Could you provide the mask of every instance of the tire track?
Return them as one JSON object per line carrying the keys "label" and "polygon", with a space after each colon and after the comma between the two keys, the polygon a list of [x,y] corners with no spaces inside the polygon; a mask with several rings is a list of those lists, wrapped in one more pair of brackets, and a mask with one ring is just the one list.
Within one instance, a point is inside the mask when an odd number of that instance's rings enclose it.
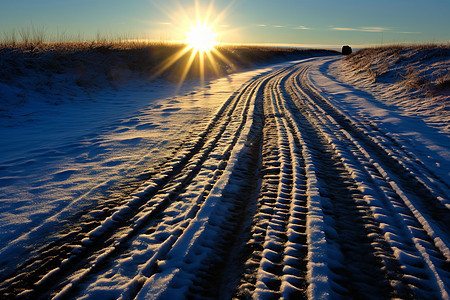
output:
{"label": "tire track", "polygon": [[[149,295],[158,299],[164,299],[172,297],[201,297],[206,299],[219,297],[217,292],[221,290],[224,265],[229,255],[226,250],[230,248],[236,238],[234,233],[239,231],[239,225],[243,221],[234,219],[242,214],[251,199],[256,185],[255,174],[259,157],[254,151],[259,152],[260,146],[262,124],[261,103],[261,92],[269,79],[278,73],[274,73],[256,82],[258,86],[251,98],[251,105],[248,114],[248,120],[242,133],[236,133],[235,138],[239,140],[238,145],[230,148],[232,158],[226,168],[226,176],[222,176],[215,184],[210,194],[196,216],[162,259],[164,267],[151,274],[147,274],[145,282],[137,295],[137,299],[144,299]],[[164,288],[161,288],[161,282],[164,282]]]}
{"label": "tire track", "polygon": [[170,161],[162,164],[141,187],[125,199],[106,201],[95,210],[85,215],[76,228],[41,250],[41,254],[28,261],[0,284],[1,298],[54,299],[76,298],[81,295],[96,298],[95,289],[105,280],[110,286],[111,298],[128,299],[216,298],[261,299],[352,298],[377,299],[448,298],[450,278],[449,224],[442,221],[449,218],[447,193],[450,187],[426,167],[393,136],[383,132],[363,117],[348,116],[333,105],[313,83],[309,76],[310,62],[306,60],[253,79],[232,95],[198,136],[182,144]]}
{"label": "tire track", "polygon": [[[307,102],[301,87],[293,83],[298,76],[307,70],[302,68],[299,72],[287,71],[280,75],[269,83],[265,104],[265,135],[263,147],[263,175],[259,209],[255,219],[251,238],[247,247],[253,250],[247,261],[236,297],[241,299],[266,297],[277,298],[305,297],[306,285],[309,297],[320,297],[326,295],[337,297],[409,298],[413,295],[424,297],[433,294],[427,286],[433,278],[425,276],[421,278],[399,259],[399,254],[416,259],[420,245],[411,246],[407,242],[404,247],[392,247],[392,240],[385,237],[385,228],[402,227],[397,224],[387,224],[385,219],[381,218],[374,201],[370,202],[369,186],[380,184],[356,174],[366,171],[371,164],[367,159],[357,166],[349,163],[352,152],[358,153],[358,148],[352,147],[350,152],[343,149],[343,141],[350,146],[349,137],[341,134],[341,130],[333,118],[310,105],[308,101],[315,104],[311,97]],[[303,200],[296,210],[304,212],[298,223],[305,222],[307,227],[294,233],[303,237],[291,244],[291,248],[308,250],[307,254],[295,256],[296,266],[290,269],[287,241],[288,227],[296,222],[287,212],[286,206],[292,205],[291,197],[300,198],[303,193]],[[377,201],[385,201],[392,206],[394,189],[386,189],[375,195]],[[305,175],[304,181],[293,180],[293,163],[299,171],[298,179]],[[398,210],[391,213],[393,220],[400,219]],[[390,186],[389,180],[384,185]],[[323,282],[324,277],[329,279]]]}
{"label": "tire track", "polygon": [[306,187],[303,164],[293,135],[286,126],[282,113],[274,100],[276,96],[274,92],[281,79],[291,73],[293,68],[290,68],[269,82],[266,88],[264,100],[264,110],[265,120],[262,165],[261,173],[262,181],[258,203],[258,209],[255,215],[250,239],[246,246],[249,253],[243,270],[244,274],[235,294],[235,298],[246,299],[253,297],[260,298],[304,298],[306,291],[306,267],[305,263],[306,253]]}
{"label": "tire track", "polygon": [[256,286],[256,276],[259,265],[262,258],[262,253],[264,249],[263,245],[267,231],[268,224],[273,214],[278,193],[280,166],[278,144],[278,133],[273,112],[268,108],[267,101],[267,90],[264,93],[264,120],[262,154],[261,169],[260,173],[261,179],[261,185],[257,202],[257,211],[254,218],[251,231],[251,236],[245,247],[246,259],[243,269],[244,276],[241,280],[237,297],[246,299],[250,298]]}
{"label": "tire track", "polygon": [[268,91],[266,99],[266,105],[270,106],[271,116],[273,116],[278,134],[277,142],[279,151],[279,155],[280,169],[278,182],[277,195],[272,215],[268,223],[265,238],[263,245],[264,247],[256,276],[256,288],[254,294],[257,298],[281,296],[287,297],[301,294],[302,290],[297,287],[301,284],[301,278],[299,272],[296,271],[298,263],[293,262],[301,256],[297,242],[298,238],[304,231],[296,217],[292,216],[291,211],[294,194],[294,180],[297,184],[298,180],[295,176],[293,155],[295,151],[292,134],[287,130],[286,125],[282,120],[283,116],[278,107],[274,101],[277,96],[274,92],[274,86],[278,85],[280,80],[290,72],[288,71],[271,82],[268,87]]}
{"label": "tire track", "polygon": [[[240,132],[245,125],[250,104],[250,100],[255,90],[256,83],[253,82],[246,87],[246,92],[242,93],[241,101],[237,102],[234,110],[227,113],[227,117],[218,128],[221,132],[215,138],[207,140],[203,149],[194,155],[193,160],[196,165],[194,166],[188,164],[185,168],[189,171],[185,174],[182,172],[174,179],[173,186],[168,186],[162,191],[163,199],[156,198],[158,204],[168,202],[173,203],[180,200],[193,183],[199,173],[205,169],[212,173],[212,177],[199,196],[195,197],[191,203],[184,209],[185,215],[177,217],[177,222],[170,224],[174,229],[163,243],[162,251],[157,251],[145,265],[141,275],[148,277],[159,269],[158,261],[164,260],[167,252],[179,240],[191,223],[201,209],[206,198],[215,183],[221,176],[230,158],[230,153],[236,143]],[[151,227],[162,227],[163,232],[163,236],[167,235],[167,230],[165,226],[160,224],[162,218],[154,218],[152,215],[154,211],[154,207],[149,207],[137,215],[137,218],[131,220],[130,224],[139,224],[133,228],[134,232],[131,234],[126,234],[126,242],[144,232],[151,230]],[[57,297],[68,295],[67,290],[63,289]],[[157,230],[152,234],[157,236],[161,233]],[[239,124],[237,127],[229,126],[234,123]],[[221,149],[220,144],[226,146],[225,150]],[[196,156],[201,156],[196,163]],[[135,293],[139,288],[133,287]],[[161,215],[161,210],[156,212]],[[232,131],[237,135],[231,135]],[[218,148],[220,151],[213,151]],[[115,256],[110,259],[114,260]],[[211,166],[215,166],[212,170]],[[120,253],[124,251],[122,248]]]}
{"label": "tire track", "polygon": [[[409,187],[402,176],[398,179],[399,183],[394,182],[395,176],[389,175],[390,171],[386,171],[378,162],[382,161],[379,147],[372,147],[365,141],[355,140],[361,137],[355,134],[356,128],[352,126],[339,126],[342,124],[334,118],[337,113],[330,111],[332,107],[328,106],[328,111],[323,110],[321,106],[322,102],[308,95],[304,90],[312,87],[304,85],[307,81],[298,79],[301,75],[295,81],[298,91],[302,91],[309,103],[308,109],[322,120],[329,127],[327,135],[330,142],[339,154],[347,169],[351,172],[370,207],[384,235],[384,239],[391,247],[391,252],[395,254],[398,263],[405,274],[405,281],[417,297],[446,297],[448,282],[448,259],[446,259],[447,248],[429,225],[420,210],[416,209],[408,197],[414,198],[416,194],[406,196],[402,189]],[[391,211],[381,210],[381,202]],[[416,192],[419,196],[423,195],[424,191],[419,188]],[[359,156],[357,161],[351,158],[355,153]],[[374,193],[370,187],[374,187],[381,193]],[[364,176],[364,169],[368,172],[370,176]],[[409,240],[402,239],[403,236],[408,236]],[[339,140],[333,136],[341,136]],[[360,167],[354,162],[359,161]],[[397,170],[396,175],[402,172]],[[436,198],[434,203],[439,203]],[[348,151],[349,147],[354,151]],[[367,151],[362,147],[367,147]],[[392,270],[394,275],[396,270]]]}
{"label": "tire track", "polygon": [[[450,204],[446,196],[450,193],[448,185],[424,166],[419,159],[402,147],[391,137],[379,131],[369,130],[365,127],[359,126],[340,111],[334,107],[322,96],[317,88],[313,88],[311,82],[305,73],[297,79],[297,84],[302,86],[305,93],[309,93],[312,98],[316,99],[316,103],[324,113],[330,116],[345,130],[355,139],[357,140],[376,157],[379,163],[383,164],[383,168],[396,177],[396,181],[403,192],[411,199],[421,212],[425,212],[430,216],[425,219],[438,224],[423,225],[427,227],[432,226],[442,235],[447,236],[447,242],[450,232],[450,225],[439,221],[450,218]],[[447,252],[447,258],[450,259],[450,253]],[[429,177],[422,175],[427,173]],[[437,243],[443,243],[441,240]],[[447,244],[446,248],[450,248]]]}
{"label": "tire track", "polygon": [[[130,198],[127,203],[118,208],[111,208],[109,212],[101,211],[105,216],[103,220],[95,220],[80,227],[79,232],[72,232],[32,261],[27,263],[15,274],[2,283],[0,290],[5,297],[12,297],[24,292],[24,298],[33,298],[41,294],[45,294],[48,288],[49,282],[53,281],[55,277],[61,277],[64,273],[68,273],[82,261],[87,259],[91,253],[95,253],[101,249],[111,247],[100,257],[104,258],[114,252],[118,245],[114,235],[121,229],[127,231],[130,224],[127,220],[131,220],[141,212],[151,207],[152,213],[146,212],[144,217],[139,220],[133,220],[138,225],[128,233],[122,233],[118,236],[133,236],[144,223],[165,209],[177,194],[193,177],[225,131],[240,103],[248,99],[254,84],[249,84],[229,98],[204,131],[198,136],[197,140],[186,143],[175,158],[171,161],[151,180],[147,182],[136,192]],[[151,199],[166,189],[171,189],[175,192],[169,192],[167,198],[155,200]],[[94,260],[97,265],[101,263],[96,259],[101,255],[96,254]],[[127,238],[120,240],[119,237],[118,244],[126,242]],[[177,182],[170,188],[171,181]],[[182,176],[186,173],[183,179],[176,178]],[[72,241],[69,237],[75,237]],[[92,266],[89,270],[95,270]],[[207,150],[201,151],[204,147]]]}
{"label": "tire track", "polygon": [[[284,111],[288,118],[291,127],[295,129],[303,144],[305,154],[306,168],[314,166],[309,175],[311,183],[315,181],[318,194],[316,200],[310,199],[308,206],[310,210],[308,214],[309,223],[308,230],[311,230],[315,220],[320,216],[321,225],[325,235],[326,245],[319,245],[320,240],[309,238],[308,248],[310,261],[308,268],[310,285],[308,295],[312,297],[318,296],[317,292],[342,297],[363,297],[368,295],[384,298],[391,293],[391,286],[384,280],[385,276],[382,266],[382,262],[376,252],[382,250],[376,247],[371,237],[374,232],[368,221],[367,211],[361,207],[362,196],[358,191],[354,181],[344,167],[318,125],[319,116],[311,114],[302,104],[297,97],[291,98],[284,88],[286,79],[278,87],[278,94],[284,98],[280,105],[284,105]],[[328,290],[317,290],[315,286],[321,284],[314,273],[324,267],[329,268],[326,272],[328,278]],[[328,260],[323,256],[321,262],[316,261],[315,255],[324,255],[317,252],[318,246],[328,253]],[[310,189],[311,195],[314,189]]]}
{"label": "tire track", "polygon": [[[123,294],[125,298],[137,294],[144,283],[143,278],[147,278],[160,271],[161,263],[178,243],[183,240],[192,225],[207,205],[209,195],[221,177],[228,164],[242,130],[248,127],[247,120],[253,105],[249,104],[253,101],[258,87],[265,78],[255,81],[250,84],[247,92],[243,94],[241,102],[233,112],[228,114],[228,118],[223,121],[223,129],[219,127],[221,134],[214,139],[209,139],[202,150],[194,155],[192,162],[196,161],[195,156],[202,156],[195,167],[189,164],[185,167],[188,171],[185,175],[182,171],[173,181],[173,187],[169,185],[162,190],[162,197],[157,194],[154,201],[159,204],[165,202],[167,198],[171,198],[169,202],[175,206],[182,202],[188,203],[177,215],[176,219],[165,218],[169,221],[164,221],[164,215],[173,215],[173,211],[169,209],[157,211],[154,216],[154,207],[145,208],[129,222],[132,229],[131,233],[116,233],[117,237],[111,239],[121,242],[105,254],[93,254],[94,266],[83,272],[82,276],[78,275],[76,279],[71,281],[63,288],[59,288],[60,292],[55,298],[63,298],[74,293],[73,287],[81,285],[85,281],[91,281],[90,276],[96,278],[97,265],[104,265],[105,261],[115,261],[120,256],[127,256],[126,251],[130,243],[145,234],[145,241],[151,241],[154,248],[160,247],[145,263],[137,263],[143,266],[141,272],[131,281],[130,285]],[[204,176],[199,176],[203,173],[208,173],[211,177],[205,187]],[[241,213],[241,209],[233,208],[237,213]],[[204,189],[199,195],[198,189]],[[247,134],[253,134],[251,129]]]}

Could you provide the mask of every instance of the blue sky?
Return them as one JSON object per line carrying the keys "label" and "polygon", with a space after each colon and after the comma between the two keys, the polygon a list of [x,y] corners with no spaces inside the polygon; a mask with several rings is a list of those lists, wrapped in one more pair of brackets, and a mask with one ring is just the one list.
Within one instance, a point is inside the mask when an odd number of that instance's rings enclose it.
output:
{"label": "blue sky", "polygon": [[[215,0],[211,20],[217,19],[214,30],[220,33],[218,40],[231,43],[256,43],[338,45],[344,44],[359,45],[410,42],[450,42],[450,0],[379,0],[375,1],[353,0],[319,0],[313,1],[291,0],[237,0],[233,1]],[[0,0],[0,33],[16,31],[33,26],[39,30],[44,30],[50,36],[64,33],[66,37],[92,39],[99,35],[107,37],[122,36],[146,38],[157,40],[183,40],[189,21],[195,22],[195,0],[184,1],[166,0],[162,1],[148,0],[39,0]],[[210,1],[198,0],[201,11],[200,15],[204,16]]]}

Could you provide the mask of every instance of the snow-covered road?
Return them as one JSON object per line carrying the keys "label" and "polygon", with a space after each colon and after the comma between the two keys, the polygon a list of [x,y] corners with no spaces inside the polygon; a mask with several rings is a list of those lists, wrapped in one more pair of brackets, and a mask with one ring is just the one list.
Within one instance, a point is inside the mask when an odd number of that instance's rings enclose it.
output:
{"label": "snow-covered road", "polygon": [[[78,173],[85,174],[81,187],[90,190],[92,186],[105,185],[91,200],[85,196],[74,198],[64,192],[64,185],[57,185],[58,191],[69,200],[45,198],[51,191],[40,194],[50,208],[46,210],[25,197],[24,225],[13,231],[21,223],[12,217],[23,208],[13,203],[19,196],[10,191],[20,184],[11,176],[32,163],[25,159],[19,168],[9,156],[0,171],[6,201],[2,200],[1,293],[3,299],[20,294],[26,298],[113,299],[254,298],[258,299],[344,297],[371,299],[398,298],[450,298],[450,180],[450,139],[420,121],[333,77],[330,69],[340,58],[326,57],[309,59],[245,73],[213,82],[205,88],[152,102],[151,109],[144,107],[135,116],[119,117],[135,123],[117,122],[95,136],[89,137],[69,154],[66,146],[61,148],[70,173],[64,173],[60,165],[51,170],[53,181],[43,176],[41,184],[48,189],[55,181],[66,182],[69,191],[76,193]],[[59,155],[50,147],[36,152],[46,157]],[[40,165],[29,178],[35,177],[46,166]],[[88,164],[92,169],[77,173]],[[34,154],[21,153],[32,160]],[[34,207],[42,212],[29,211]]]}

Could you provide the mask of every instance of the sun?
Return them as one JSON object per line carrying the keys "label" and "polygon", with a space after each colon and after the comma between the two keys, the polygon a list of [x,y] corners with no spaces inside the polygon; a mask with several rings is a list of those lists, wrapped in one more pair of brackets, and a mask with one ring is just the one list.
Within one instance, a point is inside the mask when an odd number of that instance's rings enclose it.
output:
{"label": "sun", "polygon": [[[226,14],[233,2],[216,14],[213,5],[214,1],[210,1],[209,6],[205,7],[200,6],[199,0],[195,0],[195,7],[184,7],[178,2],[178,10],[169,9],[165,13],[172,21],[168,23],[174,25],[176,34],[180,37],[180,49],[161,62],[155,69],[154,76],[155,78],[170,68],[175,75],[179,77],[178,91],[185,79],[191,76],[198,76],[203,84],[205,80],[205,77],[211,74],[219,75],[234,69],[233,62],[225,55],[220,47],[221,43],[217,42],[217,38],[223,39],[224,34],[229,34],[229,31],[223,31],[223,27],[229,27],[229,24],[223,24]],[[218,28],[222,28],[222,30],[217,31]],[[183,42],[181,36],[185,37]]]}
{"label": "sun", "polygon": [[186,38],[185,42],[189,48],[194,50],[194,52],[198,52],[202,53],[209,52],[218,44],[216,40],[217,34],[213,31],[212,26],[208,26],[206,23],[202,23],[198,22],[196,26],[192,25],[190,27],[190,31],[186,33]]}

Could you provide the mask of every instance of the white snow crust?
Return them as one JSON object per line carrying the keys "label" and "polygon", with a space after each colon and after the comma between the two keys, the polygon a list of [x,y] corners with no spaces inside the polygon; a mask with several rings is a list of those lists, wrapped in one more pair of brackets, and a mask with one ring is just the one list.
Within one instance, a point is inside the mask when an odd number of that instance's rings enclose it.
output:
{"label": "white snow crust", "polygon": [[[298,284],[302,279],[296,262],[302,250],[307,254],[305,295],[312,299],[334,298],[347,291],[339,283],[344,277],[333,270],[346,268],[342,265],[344,254],[338,244],[342,234],[336,228],[336,217],[328,213],[333,207],[325,181],[320,176],[321,156],[308,130],[321,137],[354,184],[361,199],[355,202],[368,209],[366,217],[378,224],[379,233],[372,233],[374,248],[381,238],[403,271],[413,291],[418,295],[449,299],[449,276],[440,260],[450,261],[450,237],[441,221],[431,216],[426,206],[402,179],[407,176],[414,178],[444,208],[450,211],[450,136],[431,126],[424,120],[382,100],[377,93],[359,89],[343,81],[340,75],[340,57],[323,57],[266,67],[200,83],[195,81],[186,82],[178,91],[175,84],[157,80],[150,85],[134,84],[120,90],[106,90],[87,96],[74,95],[56,105],[41,94],[28,94],[27,105],[8,110],[0,118],[0,223],[0,272],[10,272],[36,248],[57,239],[57,229],[68,228],[78,214],[93,208],[107,197],[124,198],[111,214],[87,233],[87,237],[71,253],[75,256],[119,223],[180,166],[189,151],[193,151],[185,172],[174,178],[171,186],[155,194],[132,219],[130,228],[122,229],[116,242],[98,252],[89,266],[70,277],[54,299],[69,297],[75,284],[81,292],[78,299],[182,299],[189,296],[190,288],[207,267],[206,263],[216,252],[214,242],[228,221],[243,183],[242,177],[249,162],[249,147],[254,141],[254,133],[261,130],[262,104],[267,105],[275,124],[279,155],[276,159],[279,181],[273,210],[267,206],[257,214],[272,213],[262,243],[261,259],[256,271],[253,298],[287,297],[299,291]],[[90,276],[93,269],[103,264],[122,242],[162,207],[164,211],[161,218],[151,231],[134,235],[127,248],[97,276]],[[304,87],[295,92],[305,107],[304,118],[310,127],[302,126],[298,112],[282,91],[283,76],[302,77]],[[241,96],[245,101],[236,101],[236,108],[210,129],[228,100]],[[137,188],[124,193],[122,184],[152,171],[157,175],[141,182]],[[35,284],[41,286],[70,262],[70,257]],[[200,150],[194,150],[200,139],[212,130],[222,130],[221,134],[205,141]],[[170,202],[171,192],[178,187],[184,187],[179,200]],[[392,160],[408,174],[398,174],[388,165]],[[18,92],[2,85],[5,96],[12,97]],[[188,186],[182,185],[194,169],[197,173]],[[271,282],[281,281],[279,292],[271,289]],[[278,277],[271,272],[279,263],[283,266]],[[172,153],[177,153],[160,169],[155,170]],[[294,242],[304,235],[308,236],[304,245]],[[388,258],[380,255],[381,264],[389,265]],[[103,211],[91,210],[90,215],[101,215]],[[420,289],[421,284],[429,287],[429,293]],[[301,233],[302,220],[306,223],[305,233]],[[182,141],[184,151],[175,152]],[[341,117],[351,126],[344,126]]]}

